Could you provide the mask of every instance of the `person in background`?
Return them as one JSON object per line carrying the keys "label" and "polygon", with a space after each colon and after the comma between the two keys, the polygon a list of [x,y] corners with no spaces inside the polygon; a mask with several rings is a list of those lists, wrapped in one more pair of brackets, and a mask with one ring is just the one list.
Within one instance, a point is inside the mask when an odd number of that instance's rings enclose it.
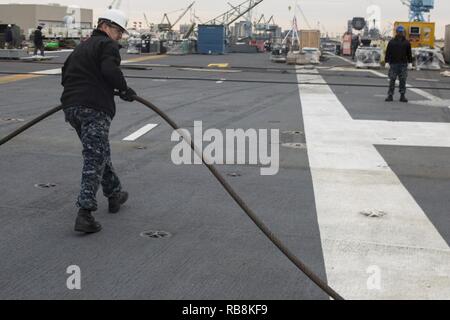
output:
{"label": "person in background", "polygon": [[351,47],[352,45],[352,60],[355,60],[356,54],[356,52],[361,43],[361,39],[359,34],[355,35],[352,38]]}
{"label": "person in background", "polygon": [[406,85],[408,73],[408,64],[412,64],[412,51],[410,42],[405,38],[405,28],[401,25],[396,28],[396,37],[390,41],[387,47],[385,62],[390,65],[389,76],[390,81],[388,95],[385,101],[389,102],[393,101],[393,95],[394,95],[396,79],[399,78],[400,85],[399,90],[401,96],[400,101],[406,103],[408,102],[406,95]]}
{"label": "person in background", "polygon": [[14,47],[14,38],[12,30],[12,28],[11,24],[8,24],[7,29],[5,35],[5,49],[13,49]]}
{"label": "person in background", "polygon": [[33,39],[34,45],[34,55],[37,55],[38,49],[41,53],[41,56],[44,56],[44,48],[42,30],[42,26],[39,25],[36,30],[35,30]]}

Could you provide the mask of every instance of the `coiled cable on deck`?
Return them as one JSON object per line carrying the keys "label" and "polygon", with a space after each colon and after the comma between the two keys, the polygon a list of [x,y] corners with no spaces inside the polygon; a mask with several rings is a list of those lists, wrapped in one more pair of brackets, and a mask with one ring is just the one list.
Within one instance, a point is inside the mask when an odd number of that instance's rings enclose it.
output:
{"label": "coiled cable on deck", "polygon": [[[228,193],[256,225],[283,254],[302,272],[322,290],[330,297],[336,300],[345,300],[339,294],[310,269],[285,246],[275,235],[258,217],[254,212],[224,178],[213,165],[209,164],[202,151],[199,151],[192,140],[184,136],[180,128],[171,118],[152,103],[138,96],[133,96],[132,98],[154,111],[175,130],[182,136],[185,141],[189,143],[193,151],[201,158],[203,163],[219,182]],[[29,128],[53,114],[61,110],[63,106],[58,106],[41,115],[13,132],[4,138],[0,140],[0,146],[4,144]]]}
{"label": "coiled cable on deck", "polygon": [[320,288],[332,298],[336,300],[343,300],[345,299],[341,296],[311,270],[287,248],[261,220],[257,216],[254,212],[245,202],[213,165],[209,164],[202,151],[199,151],[194,142],[183,135],[182,132],[177,124],[161,110],[150,102],[138,96],[134,96],[134,99],[151,109],[167,122],[168,124],[182,136],[185,141],[189,143],[193,151],[201,158],[203,163],[209,170],[229,194],[247,215],[270,240],[292,263]]}

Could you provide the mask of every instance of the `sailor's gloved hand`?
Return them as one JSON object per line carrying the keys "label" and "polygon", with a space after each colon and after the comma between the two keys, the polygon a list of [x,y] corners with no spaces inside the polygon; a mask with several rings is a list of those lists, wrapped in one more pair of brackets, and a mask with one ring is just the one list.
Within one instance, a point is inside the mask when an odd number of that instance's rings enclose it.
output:
{"label": "sailor's gloved hand", "polygon": [[413,65],[414,64],[410,63],[409,62],[408,67],[409,70],[413,70]]}
{"label": "sailor's gloved hand", "polygon": [[123,100],[129,102],[133,102],[134,100],[134,96],[136,96],[137,95],[135,91],[132,88],[128,87],[126,91],[119,92],[119,97]]}
{"label": "sailor's gloved hand", "polygon": [[388,69],[390,68],[390,64],[389,63],[385,63],[385,68]]}

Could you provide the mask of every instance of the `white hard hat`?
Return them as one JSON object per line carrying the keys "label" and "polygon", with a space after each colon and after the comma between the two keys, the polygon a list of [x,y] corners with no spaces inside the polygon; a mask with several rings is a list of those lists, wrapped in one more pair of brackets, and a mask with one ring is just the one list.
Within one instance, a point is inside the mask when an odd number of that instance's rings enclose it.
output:
{"label": "white hard hat", "polygon": [[115,9],[107,9],[101,16],[100,14],[99,20],[107,20],[121,27],[124,31],[124,32],[128,34],[127,30],[128,18],[125,14],[125,13],[119,10]]}
{"label": "white hard hat", "polygon": [[12,25],[10,24],[8,24],[8,27],[12,27]]}

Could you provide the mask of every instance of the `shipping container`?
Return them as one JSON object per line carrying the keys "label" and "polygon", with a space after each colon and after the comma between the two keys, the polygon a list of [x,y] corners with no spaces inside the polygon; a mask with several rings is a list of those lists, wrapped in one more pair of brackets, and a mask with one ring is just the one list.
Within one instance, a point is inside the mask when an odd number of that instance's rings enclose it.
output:
{"label": "shipping container", "polygon": [[300,40],[300,49],[307,48],[320,48],[320,31],[318,30],[300,30],[299,34]]}
{"label": "shipping container", "polygon": [[203,54],[225,54],[226,48],[226,34],[224,25],[198,25],[198,53]]}

